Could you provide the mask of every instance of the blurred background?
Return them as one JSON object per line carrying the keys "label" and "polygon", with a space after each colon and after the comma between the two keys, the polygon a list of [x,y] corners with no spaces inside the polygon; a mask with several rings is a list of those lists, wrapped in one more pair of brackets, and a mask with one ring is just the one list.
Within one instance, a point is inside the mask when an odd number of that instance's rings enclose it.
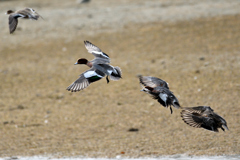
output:
{"label": "blurred background", "polygon": [[[240,155],[240,113],[239,109],[240,71],[240,0],[234,0],[129,0],[92,0],[86,4],[73,0],[62,1],[56,0],[0,0],[0,77],[1,81],[0,86],[0,157],[16,155],[25,156],[37,155],[72,156],[80,155],[90,157],[115,157],[119,155],[130,157],[141,157],[180,154],[197,155]],[[137,75],[155,76],[168,82],[171,90],[179,100],[181,106],[188,107],[203,105],[211,106],[214,111],[223,117],[228,123],[229,131],[216,133],[188,126],[181,120],[180,111],[174,108],[171,116],[169,108],[165,108],[146,94],[140,91],[141,87]],[[83,72],[89,68],[82,66],[72,65],[80,58],[94,59],[93,55],[88,53],[84,45],[83,40],[88,40],[100,48],[111,57],[111,65],[121,67],[123,74],[123,79],[107,84],[105,79],[92,84],[85,90],[74,93],[69,92],[65,89]],[[9,9],[18,10],[28,7],[33,8],[44,18],[37,21],[26,20],[20,19],[16,31],[10,35],[8,25],[8,15],[3,14]],[[128,129],[137,129],[133,133]]]}

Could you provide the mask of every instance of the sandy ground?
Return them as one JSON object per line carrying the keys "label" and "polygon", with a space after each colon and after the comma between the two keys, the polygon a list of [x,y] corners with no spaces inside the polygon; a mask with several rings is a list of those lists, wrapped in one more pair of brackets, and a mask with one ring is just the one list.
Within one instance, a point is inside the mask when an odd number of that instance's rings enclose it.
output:
{"label": "sandy ground", "polygon": [[[119,1],[105,0],[94,1],[88,4],[80,5],[73,1],[56,1],[41,0],[9,1],[0,1],[0,9],[3,14],[9,9],[21,9],[26,6],[34,8],[43,16],[45,20],[34,21],[20,20],[18,28],[13,35],[9,35],[7,15],[0,14],[1,39],[0,48],[0,80],[0,132],[1,136],[0,147],[0,157],[14,156],[51,155],[58,157],[80,155],[90,157],[115,157],[119,155],[130,157],[154,156],[178,154],[201,155],[231,155],[240,154],[240,114],[239,109],[240,73],[240,24],[240,1],[199,1],[195,0],[167,1],[163,0],[159,1],[123,0]],[[230,131],[215,133],[200,129],[190,127],[181,120],[180,110],[174,109],[172,116],[170,110],[163,107],[146,94],[140,92],[140,86],[137,78],[138,74],[155,76],[167,81],[183,107],[188,106],[209,105],[227,121]],[[88,40],[97,45],[111,57],[111,61],[114,66],[120,66],[123,72],[123,79],[117,82],[113,81],[107,84],[105,79],[91,85],[81,92],[71,93],[65,90],[87,67],[73,65],[78,58],[83,57],[93,59],[92,55],[87,52],[83,44],[83,40]],[[139,132],[129,132],[129,128],[138,128]]]}

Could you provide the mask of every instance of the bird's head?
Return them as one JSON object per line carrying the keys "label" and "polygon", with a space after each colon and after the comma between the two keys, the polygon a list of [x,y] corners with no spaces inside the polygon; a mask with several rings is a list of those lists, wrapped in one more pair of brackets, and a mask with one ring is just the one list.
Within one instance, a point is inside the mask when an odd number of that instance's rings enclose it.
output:
{"label": "bird's head", "polygon": [[80,64],[87,64],[88,62],[88,60],[84,58],[80,58],[82,59],[78,59],[78,60],[75,64],[75,65]]}
{"label": "bird's head", "polygon": [[8,10],[5,14],[7,15],[8,14],[14,13],[14,11],[12,10]]}

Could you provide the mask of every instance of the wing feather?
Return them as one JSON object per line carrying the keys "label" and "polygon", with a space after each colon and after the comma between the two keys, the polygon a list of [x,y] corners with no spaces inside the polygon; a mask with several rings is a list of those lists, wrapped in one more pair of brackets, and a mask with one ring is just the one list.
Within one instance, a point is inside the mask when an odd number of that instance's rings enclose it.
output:
{"label": "wing feather", "polygon": [[167,82],[165,82],[165,81],[155,77],[148,76],[144,76],[140,75],[139,77],[140,83],[144,85],[144,86],[148,86],[152,88],[154,88],[158,86],[164,87],[168,89],[169,89]]}
{"label": "wing feather", "polygon": [[18,22],[18,18],[17,20],[18,16],[15,14],[11,14],[9,17],[9,26],[10,34],[14,32],[16,29]]}
{"label": "wing feather", "polygon": [[193,127],[200,128],[201,128],[201,126],[203,122],[202,117],[193,115],[190,113],[183,110],[181,113],[181,116],[184,122],[189,125]]}
{"label": "wing feather", "polygon": [[183,110],[189,112],[189,113],[193,113],[202,114],[205,110],[206,112],[207,107],[205,106],[199,106],[197,107],[184,107]]}
{"label": "wing feather", "polygon": [[96,58],[110,59],[108,55],[102,52],[101,49],[96,46],[95,45],[88,41],[84,41],[85,46],[89,53],[93,54]]}
{"label": "wing feather", "polygon": [[68,91],[74,92],[82,90],[90,85],[91,84],[87,81],[89,80],[85,78],[83,74],[81,74],[79,78],[75,81],[68,87],[67,88]]}

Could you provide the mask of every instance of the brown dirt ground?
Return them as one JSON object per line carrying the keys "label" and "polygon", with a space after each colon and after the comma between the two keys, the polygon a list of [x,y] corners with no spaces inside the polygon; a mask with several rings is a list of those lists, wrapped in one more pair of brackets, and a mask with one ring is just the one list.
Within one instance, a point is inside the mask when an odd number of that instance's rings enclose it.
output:
{"label": "brown dirt ground", "polygon": [[[44,42],[41,38],[30,43],[23,40],[22,43],[8,43],[7,39],[2,43],[0,53],[0,77],[1,81],[0,88],[0,133],[1,137],[0,146],[0,157],[19,155],[23,156],[40,155],[70,156],[79,155],[91,157],[114,157],[122,154],[128,157],[153,156],[177,154],[204,155],[240,154],[240,113],[239,109],[240,73],[240,14],[235,15],[206,17],[193,20],[167,23],[163,22],[155,22],[148,24],[127,23],[123,28],[113,32],[104,32],[93,35],[85,34],[77,34],[67,41],[63,38],[48,39]],[[181,120],[180,111],[174,108],[172,116],[169,109],[164,108],[148,95],[142,92],[137,78],[138,74],[155,76],[167,81],[183,107],[203,105],[209,105],[228,122],[229,131],[216,133],[201,129],[193,128],[187,125]],[[83,57],[93,59],[92,55],[87,52],[83,44],[83,40],[88,40],[97,45],[110,56],[113,66],[120,66],[123,72],[123,79],[117,82],[111,81],[108,85],[105,79],[91,85],[81,92],[71,93],[65,90],[87,67],[73,65],[78,58]],[[128,128],[138,128],[139,132],[128,132]],[[23,30],[17,30],[15,37],[22,34]]]}

